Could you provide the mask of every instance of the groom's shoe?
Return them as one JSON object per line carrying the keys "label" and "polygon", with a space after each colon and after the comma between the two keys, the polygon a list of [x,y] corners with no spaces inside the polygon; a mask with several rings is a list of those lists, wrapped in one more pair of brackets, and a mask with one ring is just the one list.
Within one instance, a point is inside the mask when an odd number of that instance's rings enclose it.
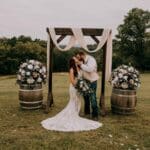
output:
{"label": "groom's shoe", "polygon": [[89,119],[91,118],[91,115],[89,114],[85,114],[85,117]]}
{"label": "groom's shoe", "polygon": [[97,121],[99,120],[99,117],[98,116],[94,116],[93,115],[92,120]]}

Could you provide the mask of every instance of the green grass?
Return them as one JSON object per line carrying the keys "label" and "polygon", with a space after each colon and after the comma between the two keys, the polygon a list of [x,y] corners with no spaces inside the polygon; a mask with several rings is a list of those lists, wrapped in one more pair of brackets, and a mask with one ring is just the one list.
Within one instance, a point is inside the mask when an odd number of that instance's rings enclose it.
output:
{"label": "green grass", "polygon": [[[105,117],[100,117],[100,121],[104,124],[103,127],[93,131],[73,133],[64,133],[60,132],[48,131],[41,127],[40,122],[43,120],[56,114],[64,108],[67,103],[69,99],[69,95],[68,90],[69,82],[67,78],[67,74],[61,74],[54,74],[53,84],[54,82],[53,90],[55,105],[50,111],[49,114],[44,114],[42,110],[28,111],[24,111],[19,108],[18,91],[18,87],[15,83],[15,76],[1,76],[0,79],[0,150],[47,150],[45,149],[52,150],[125,150],[132,149],[134,150],[138,148],[141,150],[146,150],[150,149],[150,85],[150,74],[142,74],[141,79],[142,84],[140,89],[138,91],[138,101],[135,114],[130,116],[123,116],[115,115],[111,114],[110,107],[110,99],[111,89],[110,84],[106,85],[106,104],[109,111],[108,115]],[[47,93],[46,86],[44,86],[44,100],[46,100],[46,95]],[[98,98],[100,94],[100,89],[98,86]],[[81,115],[83,115],[83,109],[82,107]],[[109,137],[110,134],[113,137]]]}

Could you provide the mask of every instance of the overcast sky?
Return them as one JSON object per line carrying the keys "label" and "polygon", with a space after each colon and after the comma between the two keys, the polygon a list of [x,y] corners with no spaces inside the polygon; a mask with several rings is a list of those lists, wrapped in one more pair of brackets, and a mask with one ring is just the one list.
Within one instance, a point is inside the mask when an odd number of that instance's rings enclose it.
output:
{"label": "overcast sky", "polygon": [[123,22],[124,17],[130,9],[136,7],[141,8],[145,10],[150,10],[150,0],[0,0],[0,37],[8,37],[17,36],[22,34],[25,35],[30,36],[34,38],[46,39],[47,35],[46,36],[45,28],[49,26],[66,27],[85,27],[112,28],[114,34],[116,34],[116,30],[119,24]]}

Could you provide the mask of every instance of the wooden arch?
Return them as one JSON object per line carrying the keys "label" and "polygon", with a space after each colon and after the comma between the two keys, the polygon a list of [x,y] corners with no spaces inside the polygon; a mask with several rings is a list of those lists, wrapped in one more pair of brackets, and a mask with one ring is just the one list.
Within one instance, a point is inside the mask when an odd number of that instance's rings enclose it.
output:
{"label": "wooden arch", "polygon": [[[48,90],[47,101],[46,108],[45,112],[48,113],[50,108],[54,102],[53,98],[52,85],[53,85],[52,80],[52,72],[53,72],[52,68],[53,60],[52,56],[53,50],[55,46],[55,44],[54,44],[50,34],[49,28],[46,28],[46,29],[48,36],[50,44],[47,45],[47,49],[49,53],[47,54],[47,58],[49,58],[47,62],[48,66],[49,66],[48,71]],[[106,42],[103,47],[103,61],[102,72],[101,85],[101,89],[100,94],[101,92],[99,103],[99,107],[100,105],[102,115],[105,115],[106,111],[105,110],[105,81],[106,63],[106,58],[107,42]],[[85,36],[89,36],[97,43],[100,41],[95,37],[97,36],[101,36],[104,29],[94,28],[82,28],[83,35]],[[59,35],[59,39],[58,37],[57,41],[59,43],[67,36],[73,35],[71,28],[55,28],[55,31],[56,35]]]}

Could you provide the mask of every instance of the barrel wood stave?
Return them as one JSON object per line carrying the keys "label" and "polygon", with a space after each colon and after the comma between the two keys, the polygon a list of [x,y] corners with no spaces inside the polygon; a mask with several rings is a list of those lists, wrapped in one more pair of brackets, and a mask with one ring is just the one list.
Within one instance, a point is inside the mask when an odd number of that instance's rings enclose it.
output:
{"label": "barrel wood stave", "polygon": [[27,85],[21,85],[19,91],[19,97],[20,105],[22,109],[29,109],[27,110],[33,109],[37,109],[42,107],[43,99],[43,95],[42,86],[40,85],[36,85],[32,87]]}
{"label": "barrel wood stave", "polygon": [[136,103],[137,101],[136,90],[125,90],[117,89],[113,89],[112,91],[111,100],[111,104],[112,112],[114,113],[126,115],[131,114],[135,112]]}

